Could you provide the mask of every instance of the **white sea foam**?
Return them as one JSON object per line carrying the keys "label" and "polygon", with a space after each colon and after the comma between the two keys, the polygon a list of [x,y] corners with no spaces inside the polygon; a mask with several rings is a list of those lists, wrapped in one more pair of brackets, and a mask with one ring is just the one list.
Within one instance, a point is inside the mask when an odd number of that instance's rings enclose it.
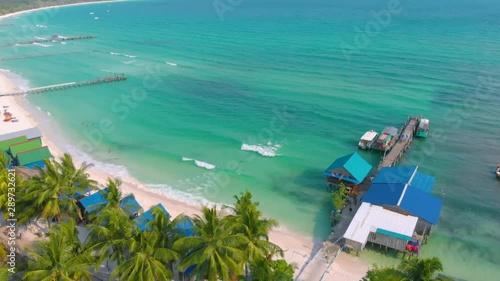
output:
{"label": "white sea foam", "polygon": [[177,66],[177,64],[172,62],[165,61],[166,64],[173,66]]}
{"label": "white sea foam", "polygon": [[45,47],[51,47],[52,45],[41,44],[41,43],[34,42],[33,44],[38,46]]}
{"label": "white sea foam", "polygon": [[13,73],[9,70],[4,69],[0,69],[0,71],[4,73],[10,81],[11,81],[21,90],[26,90],[30,88],[29,83],[29,81],[20,76],[23,73],[15,74],[17,73]]}
{"label": "white sea foam", "polygon": [[125,61],[122,63],[127,64],[131,64],[137,61],[135,60],[131,60],[129,61]]}
{"label": "white sea foam", "polygon": [[34,106],[40,111],[43,110],[38,106]]}
{"label": "white sea foam", "polygon": [[194,161],[196,166],[211,170],[211,169],[215,169],[216,167],[217,166],[208,163],[197,160]]}
{"label": "white sea foam", "polygon": [[47,111],[47,115],[50,116],[51,116],[51,113]]}
{"label": "white sea foam", "polygon": [[268,142],[268,143],[264,145],[262,144],[255,145],[251,145],[243,143],[241,147],[241,150],[246,151],[253,151],[263,156],[270,157],[274,157],[278,155],[277,150],[282,147],[281,146],[280,144],[273,144],[272,142]]}
{"label": "white sea foam", "polygon": [[193,192],[193,190],[189,190],[189,192],[185,191],[178,190],[169,185],[165,184],[146,184],[147,190],[161,195],[173,200],[179,201],[185,203],[189,205],[198,207],[203,206],[213,207],[214,206],[221,208],[224,206],[227,206],[227,204],[223,204],[215,203],[205,198],[200,194],[195,194],[199,192]]}
{"label": "white sea foam", "polygon": [[186,157],[182,157],[182,161],[194,161],[195,165],[199,167],[211,170],[216,168],[216,166],[212,164],[205,162],[190,158]]}
{"label": "white sea foam", "polygon": [[124,54],[124,56],[131,58],[136,58],[137,56],[130,55]]}
{"label": "white sea foam", "polygon": [[46,40],[46,38],[42,37],[35,36],[35,39],[44,40]]}
{"label": "white sea foam", "polygon": [[38,25],[37,23],[36,27],[43,28],[47,28],[47,26],[43,25]]}

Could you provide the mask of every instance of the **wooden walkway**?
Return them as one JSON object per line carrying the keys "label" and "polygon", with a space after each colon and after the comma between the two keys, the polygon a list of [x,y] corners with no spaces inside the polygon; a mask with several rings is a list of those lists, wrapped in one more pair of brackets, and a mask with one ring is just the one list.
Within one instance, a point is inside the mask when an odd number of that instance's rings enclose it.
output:
{"label": "wooden walkway", "polygon": [[96,36],[90,35],[87,35],[83,36],[65,37],[61,37],[46,39],[38,39],[30,41],[19,42],[7,43],[0,44],[0,47],[5,47],[17,45],[27,45],[37,43],[57,42],[62,41],[68,41],[79,40],[92,39],[96,38]]}
{"label": "wooden walkway", "polygon": [[37,94],[50,92],[55,91],[81,87],[86,86],[122,81],[126,80],[126,74],[120,74],[122,75],[108,76],[91,80],[87,80],[76,82],[72,82],[60,84],[41,87],[29,89],[28,90],[10,93],[0,93],[0,97],[9,96],[16,96],[28,94]]}
{"label": "wooden walkway", "polygon": [[383,167],[390,167],[396,165],[403,156],[405,152],[409,149],[412,142],[414,138],[416,131],[418,127],[419,119],[418,117],[409,117],[405,125],[400,132],[396,143],[389,152],[388,154],[385,154],[376,171],[375,174]]}

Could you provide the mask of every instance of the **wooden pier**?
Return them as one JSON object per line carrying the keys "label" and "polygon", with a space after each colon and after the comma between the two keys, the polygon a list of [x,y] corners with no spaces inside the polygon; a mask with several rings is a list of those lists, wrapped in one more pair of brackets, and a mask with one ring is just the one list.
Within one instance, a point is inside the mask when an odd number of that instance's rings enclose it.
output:
{"label": "wooden pier", "polygon": [[16,96],[28,94],[35,94],[46,93],[54,91],[69,89],[100,84],[122,81],[126,80],[126,74],[120,74],[122,75],[108,76],[91,80],[87,80],[76,82],[72,82],[60,84],[41,87],[34,88],[23,91],[16,92],[10,93],[0,93],[0,97],[9,96]]}
{"label": "wooden pier", "polygon": [[51,42],[68,41],[79,40],[92,39],[96,38],[96,36],[90,35],[87,35],[83,36],[63,37],[59,37],[47,39],[38,39],[30,41],[19,42],[7,43],[0,44],[0,47],[5,47],[17,45],[27,45],[37,43],[46,43]]}
{"label": "wooden pier", "polygon": [[399,135],[397,139],[396,143],[390,150],[387,154],[385,153],[377,169],[374,174],[378,173],[381,168],[395,166],[400,160],[404,156],[405,152],[409,149],[412,142],[414,138],[419,122],[420,118],[412,116],[414,117],[409,117],[406,123],[400,131]]}

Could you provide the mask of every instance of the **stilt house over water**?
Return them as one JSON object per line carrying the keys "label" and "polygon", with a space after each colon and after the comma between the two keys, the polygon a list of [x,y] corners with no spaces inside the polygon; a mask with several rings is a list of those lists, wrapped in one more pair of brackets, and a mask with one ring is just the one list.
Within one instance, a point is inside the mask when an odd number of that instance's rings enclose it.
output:
{"label": "stilt house over water", "polygon": [[362,183],[371,171],[373,167],[365,159],[361,157],[358,153],[355,152],[337,159],[325,170],[323,174],[327,177],[327,186],[330,187],[338,185],[342,182],[348,187],[352,187],[361,183]]}
{"label": "stilt house over water", "polygon": [[[367,241],[401,251],[401,240],[407,239],[406,250],[410,252],[418,252],[420,246],[425,242],[427,237],[430,233],[433,225],[437,224],[441,211],[443,203],[442,199],[430,194],[435,178],[431,176],[418,172],[418,167],[413,167],[404,166],[400,167],[388,167],[382,168],[373,180],[369,189],[362,199],[362,203],[370,204],[365,206],[376,205],[382,207],[385,211],[377,210],[377,219],[382,221],[391,220],[395,213],[408,217],[408,219],[401,219],[402,224],[409,228],[407,229],[395,231],[381,227],[372,228],[370,232],[373,236]],[[351,232],[347,231],[345,236],[347,245],[358,251],[365,247],[361,244],[361,246],[354,244],[359,242],[350,238],[357,237],[358,227],[356,226],[361,218],[358,218],[358,222],[354,219],[349,228]],[[408,229],[412,227],[408,222],[410,221],[409,217],[417,218],[411,237],[408,234]],[[369,216],[367,214],[360,213],[360,216]]]}

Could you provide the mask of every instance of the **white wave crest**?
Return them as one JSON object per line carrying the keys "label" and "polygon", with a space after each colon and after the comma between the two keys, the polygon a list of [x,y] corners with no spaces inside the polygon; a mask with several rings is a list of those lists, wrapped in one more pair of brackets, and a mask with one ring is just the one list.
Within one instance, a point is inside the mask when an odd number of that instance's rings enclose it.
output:
{"label": "white wave crest", "polygon": [[200,195],[197,195],[193,192],[189,191],[189,192],[178,190],[169,185],[165,184],[146,184],[147,190],[161,195],[173,200],[182,202],[194,207],[206,206],[211,207],[215,206],[221,208],[228,204],[221,204],[215,203],[204,198]]}
{"label": "white wave crest", "polygon": [[177,64],[172,62],[165,61],[166,64],[173,66],[177,66]]}
{"label": "white wave crest", "polygon": [[48,45],[35,42],[32,44],[37,45],[43,47],[50,47],[53,45]]}
{"label": "white wave crest", "polygon": [[261,155],[263,156],[270,157],[274,157],[278,155],[277,150],[282,147],[281,146],[280,144],[273,144],[269,142],[265,145],[260,144],[256,145],[251,145],[243,143],[241,147],[241,150],[246,151],[251,151],[256,152]]}
{"label": "white wave crest", "polygon": [[195,165],[199,167],[211,170],[216,168],[216,166],[212,164],[201,161],[194,159],[186,157],[182,157],[182,161],[194,161]]}
{"label": "white wave crest", "polygon": [[194,161],[196,166],[211,170],[211,169],[215,169],[216,167],[217,166],[208,163],[197,160]]}

